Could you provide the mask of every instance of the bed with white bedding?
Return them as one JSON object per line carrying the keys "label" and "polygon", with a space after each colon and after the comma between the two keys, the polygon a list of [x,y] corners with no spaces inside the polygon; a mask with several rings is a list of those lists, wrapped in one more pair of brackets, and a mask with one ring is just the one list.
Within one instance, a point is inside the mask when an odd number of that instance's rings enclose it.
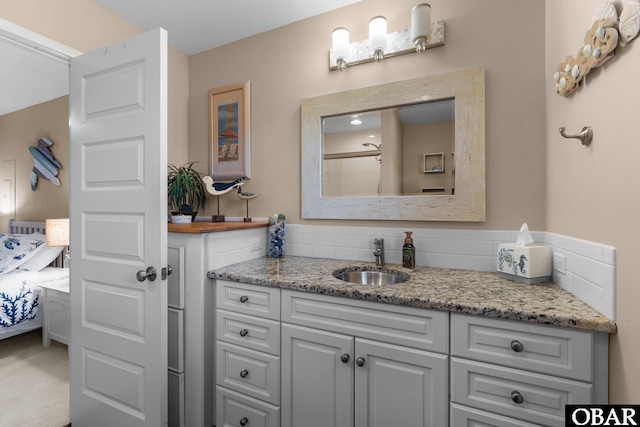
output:
{"label": "bed with white bedding", "polygon": [[69,269],[56,267],[61,265],[63,247],[49,247],[45,245],[44,223],[38,222],[29,222],[10,220],[9,233],[0,233],[0,340],[6,338],[42,327],[42,316],[40,306],[41,285],[47,283],[68,282],[69,274]]}

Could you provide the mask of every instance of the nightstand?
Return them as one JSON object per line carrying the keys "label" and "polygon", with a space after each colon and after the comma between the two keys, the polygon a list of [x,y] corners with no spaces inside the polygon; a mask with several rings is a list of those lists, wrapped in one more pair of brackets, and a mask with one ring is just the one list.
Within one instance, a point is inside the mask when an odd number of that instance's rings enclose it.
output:
{"label": "nightstand", "polygon": [[42,289],[41,299],[42,303],[41,307],[43,311],[43,330],[42,334],[43,340],[43,347],[49,347],[52,339],[68,345],[70,337],[70,313],[69,290],[69,286],[68,281],[61,284],[60,282],[49,284],[39,285]]}

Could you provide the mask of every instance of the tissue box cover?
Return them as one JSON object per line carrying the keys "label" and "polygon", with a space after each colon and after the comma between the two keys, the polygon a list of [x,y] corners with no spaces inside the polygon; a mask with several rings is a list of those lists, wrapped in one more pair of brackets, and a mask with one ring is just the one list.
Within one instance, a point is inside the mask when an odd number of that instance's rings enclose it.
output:
{"label": "tissue box cover", "polygon": [[549,247],[540,245],[530,245],[500,244],[497,259],[497,271],[503,277],[516,281],[529,284],[540,283],[550,280],[552,268],[551,251]]}

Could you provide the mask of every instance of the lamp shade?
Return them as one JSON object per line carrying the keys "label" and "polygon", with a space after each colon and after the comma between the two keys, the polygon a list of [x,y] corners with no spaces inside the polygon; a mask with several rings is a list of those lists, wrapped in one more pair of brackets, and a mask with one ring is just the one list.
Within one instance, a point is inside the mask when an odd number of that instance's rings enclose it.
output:
{"label": "lamp shade", "polygon": [[385,16],[377,16],[372,18],[369,22],[369,38],[370,46],[372,50],[380,50],[384,51],[387,47],[387,22]]}
{"label": "lamp shade", "polygon": [[46,246],[69,246],[69,221],[68,217],[63,219],[46,219]]}
{"label": "lamp shade", "polygon": [[332,35],[332,46],[334,53],[335,59],[342,59],[347,60],[349,53],[349,30],[343,27],[339,27],[334,29]]}
{"label": "lamp shade", "polygon": [[413,7],[411,19],[411,39],[414,44],[418,38],[424,38],[424,44],[428,43],[431,33],[431,6],[426,3],[421,3]]}

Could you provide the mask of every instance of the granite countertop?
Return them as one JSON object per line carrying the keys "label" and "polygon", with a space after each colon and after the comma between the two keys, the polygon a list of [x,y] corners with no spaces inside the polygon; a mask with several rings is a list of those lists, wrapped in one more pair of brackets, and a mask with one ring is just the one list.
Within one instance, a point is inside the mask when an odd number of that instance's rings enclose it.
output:
{"label": "granite countertop", "polygon": [[517,283],[500,277],[497,273],[425,267],[418,267],[414,270],[403,269],[396,265],[386,265],[388,269],[400,270],[410,274],[410,279],[403,283],[385,286],[359,285],[345,282],[333,277],[332,271],[357,266],[375,267],[374,263],[327,259],[287,256],[279,259],[261,258],[221,268],[208,272],[209,278],[358,299],[376,302],[440,310],[541,324],[612,333],[616,332],[616,324],[568,292],[551,282],[532,285]]}

